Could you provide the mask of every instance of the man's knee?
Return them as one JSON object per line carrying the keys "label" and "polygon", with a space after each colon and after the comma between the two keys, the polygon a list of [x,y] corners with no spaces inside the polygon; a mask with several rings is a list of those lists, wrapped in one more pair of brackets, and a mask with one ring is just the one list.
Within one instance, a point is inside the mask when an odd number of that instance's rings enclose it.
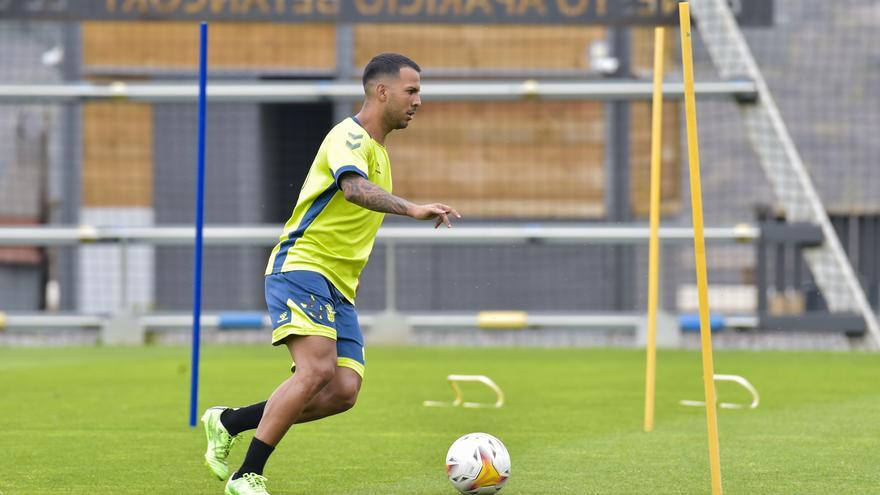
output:
{"label": "man's knee", "polygon": [[284,341],[289,349],[296,366],[295,376],[298,381],[309,388],[312,393],[316,393],[325,387],[335,376],[337,359],[334,341],[322,336],[296,336]]}
{"label": "man's knee", "polygon": [[334,401],[337,405],[339,412],[347,411],[354,407],[357,401],[359,390],[359,386],[355,383],[350,382],[344,383],[337,389],[334,395]]}
{"label": "man's knee", "polygon": [[353,408],[357,401],[359,391],[361,382],[361,378],[350,370],[345,368],[339,368],[336,379],[334,383],[334,391],[332,399],[340,413]]}
{"label": "man's knee", "polygon": [[300,378],[317,391],[322,389],[333,380],[336,372],[336,363],[328,360],[322,360],[303,364],[303,365],[297,364],[296,374],[300,374]]}

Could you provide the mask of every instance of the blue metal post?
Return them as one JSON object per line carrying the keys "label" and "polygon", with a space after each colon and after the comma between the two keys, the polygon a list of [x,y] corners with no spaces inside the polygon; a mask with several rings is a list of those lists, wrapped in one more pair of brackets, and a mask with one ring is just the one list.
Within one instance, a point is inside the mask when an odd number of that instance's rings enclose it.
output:
{"label": "blue metal post", "polygon": [[202,22],[200,28],[199,92],[198,111],[198,142],[195,217],[196,238],[194,252],[193,299],[193,319],[192,342],[190,416],[189,423],[190,427],[195,427],[197,419],[199,374],[200,352],[200,329],[203,239],[204,206],[205,148],[206,118],[207,43],[208,35],[208,26],[206,22]]}

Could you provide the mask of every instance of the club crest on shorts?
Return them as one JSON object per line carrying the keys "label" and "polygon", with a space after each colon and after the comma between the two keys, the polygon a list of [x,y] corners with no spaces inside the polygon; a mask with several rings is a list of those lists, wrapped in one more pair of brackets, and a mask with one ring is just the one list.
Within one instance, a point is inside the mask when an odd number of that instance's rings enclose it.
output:
{"label": "club crest on shorts", "polygon": [[334,309],[331,304],[326,304],[325,307],[326,312],[327,320],[332,323],[335,322],[335,313]]}
{"label": "club crest on shorts", "polygon": [[283,311],[279,316],[277,323],[282,323],[288,320],[289,318],[289,312],[287,311]]}

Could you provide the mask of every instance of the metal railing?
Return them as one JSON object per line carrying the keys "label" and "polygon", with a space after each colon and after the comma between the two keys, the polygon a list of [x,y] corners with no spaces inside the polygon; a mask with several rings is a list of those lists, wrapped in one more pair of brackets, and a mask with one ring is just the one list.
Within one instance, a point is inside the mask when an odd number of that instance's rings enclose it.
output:
{"label": "metal railing", "polygon": [[[649,100],[653,94],[651,81],[628,80],[606,80],[587,82],[529,80],[518,81],[425,82],[421,90],[424,100],[470,101],[540,99],[573,100]],[[83,81],[63,84],[0,84],[0,104],[70,103],[96,99],[115,99],[159,103],[195,102],[198,96],[198,85],[190,83],[138,83],[118,82],[102,84]],[[239,82],[227,81],[209,84],[207,88],[207,99],[212,102],[243,102],[248,103],[338,101],[360,101],[363,97],[363,87],[358,83],[337,82],[328,80],[308,83]],[[734,97],[742,99],[754,98],[758,90],[753,82],[745,80],[696,83],[695,92],[702,97]],[[683,93],[682,82],[671,81],[664,84],[663,91],[666,98],[681,98]]]}
{"label": "metal railing", "polygon": [[[400,245],[444,245],[605,244],[647,244],[650,230],[644,225],[588,226],[581,224],[522,225],[472,224],[437,230],[422,225],[417,227],[385,226],[379,230],[376,243],[386,246],[385,253],[385,313],[397,313],[396,301],[397,285],[395,246]],[[75,227],[0,227],[0,246],[67,246],[85,244],[118,244],[122,252],[121,260],[127,259],[126,250],[133,245],[186,246],[194,244],[195,229],[191,226],[136,227],[79,225]],[[485,312],[464,314],[446,313],[401,315],[406,324],[415,327],[433,327],[570,328],[574,327],[635,328],[644,322],[644,314],[634,312],[552,313],[532,312]],[[213,226],[204,228],[204,243],[210,246],[273,246],[279,239],[280,229],[277,225]],[[100,328],[109,315],[53,314],[0,314],[0,328],[57,328],[61,327]],[[202,326],[218,328],[249,328],[270,326],[268,319],[262,312],[230,312],[226,313],[208,313],[202,316]],[[718,243],[753,242],[760,240],[762,230],[754,225],[706,228],[706,241]],[[133,316],[142,329],[153,330],[185,327],[192,322],[189,314],[144,314]],[[692,230],[688,227],[665,227],[658,230],[661,243],[692,243]],[[756,317],[745,316],[728,319],[725,326],[754,327],[759,323]],[[122,287],[127,287],[127,265],[123,262],[121,268]],[[374,315],[361,315],[361,324],[369,326],[374,322]]]}
{"label": "metal railing", "polygon": [[[377,242],[383,244],[402,242],[413,244],[517,244],[540,243],[563,244],[579,243],[602,244],[643,244],[649,240],[649,228],[641,225],[587,226],[580,224],[550,224],[500,225],[495,223],[458,226],[451,229],[429,229],[423,225],[416,227],[384,226],[378,231]],[[44,227],[40,226],[0,227],[0,246],[56,246],[98,242],[107,243],[140,243],[169,246],[186,246],[194,243],[196,229],[192,226],[137,227],[80,225],[71,227]],[[211,245],[272,246],[278,242],[281,229],[276,225],[207,225],[203,233],[205,243]],[[754,242],[762,235],[759,227],[747,224],[728,227],[710,227],[705,229],[706,240],[712,242]],[[693,235],[691,227],[660,227],[659,234],[660,241],[674,243],[692,242]]]}

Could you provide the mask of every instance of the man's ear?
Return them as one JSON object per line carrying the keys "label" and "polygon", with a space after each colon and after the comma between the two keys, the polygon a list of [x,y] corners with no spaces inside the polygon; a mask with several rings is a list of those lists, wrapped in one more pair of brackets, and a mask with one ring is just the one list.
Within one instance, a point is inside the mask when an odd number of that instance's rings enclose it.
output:
{"label": "man's ear", "polygon": [[384,83],[380,82],[375,85],[375,95],[378,100],[379,101],[383,102],[387,101],[388,97],[388,87]]}

